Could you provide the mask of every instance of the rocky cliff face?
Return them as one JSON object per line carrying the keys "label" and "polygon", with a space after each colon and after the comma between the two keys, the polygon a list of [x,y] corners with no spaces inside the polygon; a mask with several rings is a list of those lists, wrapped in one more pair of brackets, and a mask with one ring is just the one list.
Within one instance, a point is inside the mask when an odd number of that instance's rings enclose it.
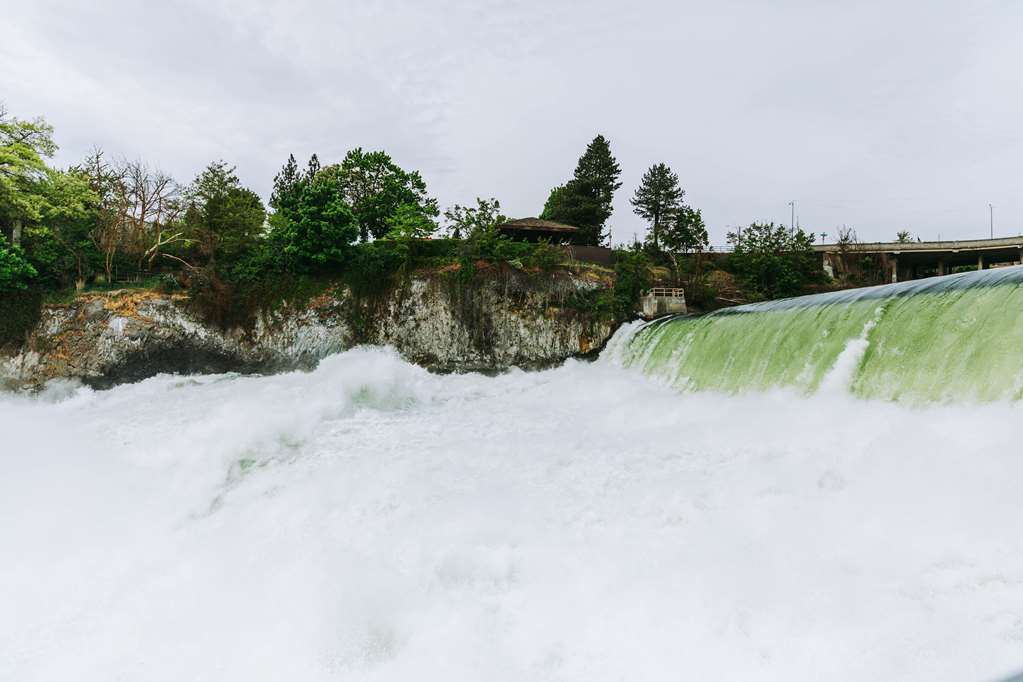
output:
{"label": "rocky cliff face", "polygon": [[208,323],[193,311],[186,296],[133,290],[78,296],[72,304],[47,306],[22,347],[0,353],[0,382],[16,386],[35,386],[55,378],[77,378],[98,388],[162,373],[197,373],[232,371],[267,372],[312,366],[323,357],[360,344],[392,345],[409,361],[440,371],[499,371],[512,366],[543,367],[600,348],[613,332],[613,325],[580,305],[611,283],[597,275],[560,272],[545,274],[505,271],[477,277],[465,285],[452,276],[416,276],[372,297],[357,297],[345,286],[328,287],[320,296],[300,303],[283,303],[259,313],[250,327],[225,329]]}

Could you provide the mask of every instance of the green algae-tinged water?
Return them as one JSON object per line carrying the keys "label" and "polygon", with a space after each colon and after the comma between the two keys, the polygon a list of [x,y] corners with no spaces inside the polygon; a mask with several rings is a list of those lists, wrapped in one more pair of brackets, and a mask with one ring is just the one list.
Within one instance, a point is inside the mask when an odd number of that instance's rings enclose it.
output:
{"label": "green algae-tinged water", "polygon": [[1019,266],[742,306],[699,317],[673,317],[647,324],[636,333],[623,354],[624,364],[663,378],[682,390],[714,390],[734,393],[786,387],[810,393],[827,390],[847,391],[857,396],[915,403],[958,401],[985,402],[1018,399],[1023,391],[1023,268]]}

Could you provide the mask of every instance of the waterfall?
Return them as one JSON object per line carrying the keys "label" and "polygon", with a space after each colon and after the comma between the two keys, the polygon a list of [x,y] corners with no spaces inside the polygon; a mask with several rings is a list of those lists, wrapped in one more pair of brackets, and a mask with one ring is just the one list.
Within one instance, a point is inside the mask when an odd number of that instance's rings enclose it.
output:
{"label": "waterfall", "polygon": [[731,393],[787,388],[808,394],[838,390],[859,397],[912,403],[1014,401],[1023,393],[1023,265],[873,287],[826,293],[736,307],[701,316],[678,316],[655,321],[636,329],[619,353],[620,364],[638,369],[684,391],[710,390]]}

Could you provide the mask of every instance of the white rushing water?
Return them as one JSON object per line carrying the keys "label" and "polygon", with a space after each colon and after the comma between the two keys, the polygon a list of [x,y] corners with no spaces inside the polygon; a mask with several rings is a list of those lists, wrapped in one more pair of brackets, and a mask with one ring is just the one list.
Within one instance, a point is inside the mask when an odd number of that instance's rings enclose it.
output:
{"label": "white rushing water", "polygon": [[325,360],[315,372],[263,377],[161,377],[103,392],[56,386],[40,397],[0,395],[0,680],[106,681],[409,680],[991,680],[1023,670],[1022,419],[1018,405],[908,407],[852,398],[841,393],[680,394],[606,358],[531,374],[436,376],[407,364],[387,349],[359,349]]}

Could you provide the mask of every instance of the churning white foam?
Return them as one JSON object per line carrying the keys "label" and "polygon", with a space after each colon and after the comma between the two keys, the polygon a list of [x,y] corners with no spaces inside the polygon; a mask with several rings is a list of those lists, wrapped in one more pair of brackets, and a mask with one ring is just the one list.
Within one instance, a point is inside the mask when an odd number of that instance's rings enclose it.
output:
{"label": "churning white foam", "polygon": [[836,396],[679,394],[607,361],[495,377],[430,375],[383,349],[359,349],[325,360],[315,372],[265,377],[161,377],[103,392],[64,387],[40,398],[0,396],[0,680],[344,680],[991,679],[1023,667],[1023,508],[1020,410],[1012,405],[915,409]]}
{"label": "churning white foam", "polygon": [[868,348],[870,331],[875,327],[883,311],[883,306],[879,306],[874,318],[866,322],[859,336],[850,340],[839,354],[831,368],[822,380],[818,392],[823,394],[840,395],[846,395],[850,393],[851,385],[857,369],[863,358]]}

